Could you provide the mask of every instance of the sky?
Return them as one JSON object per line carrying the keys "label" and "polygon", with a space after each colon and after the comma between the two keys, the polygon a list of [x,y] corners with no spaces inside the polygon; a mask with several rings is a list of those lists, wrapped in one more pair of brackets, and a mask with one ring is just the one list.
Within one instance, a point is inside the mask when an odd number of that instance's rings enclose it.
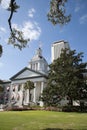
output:
{"label": "sky", "polygon": [[35,53],[37,48],[41,47],[42,49],[42,53],[49,65],[51,62],[51,47],[53,42],[63,40],[68,42],[72,50],[76,50],[77,53],[81,52],[85,53],[83,55],[83,62],[87,62],[87,0],[68,0],[67,4],[66,5],[66,9],[67,13],[72,15],[71,20],[68,24],[63,26],[57,25],[54,26],[47,18],[47,13],[49,12],[50,4],[50,0],[36,0],[38,1],[32,0],[16,0],[17,4],[21,6],[18,10],[18,12],[13,15],[12,22],[12,26],[23,31],[26,38],[29,38],[30,40],[27,47],[20,51],[19,49],[15,48],[11,45],[8,45],[7,41],[10,35],[10,33],[8,24],[8,20],[10,13],[10,12],[6,10],[8,8],[9,2],[11,0],[2,0],[2,4],[0,6],[0,43],[3,47],[3,53],[1,58],[0,56],[0,79],[4,80],[8,80],[9,79],[18,72],[25,67],[28,66],[29,61],[31,60]]}

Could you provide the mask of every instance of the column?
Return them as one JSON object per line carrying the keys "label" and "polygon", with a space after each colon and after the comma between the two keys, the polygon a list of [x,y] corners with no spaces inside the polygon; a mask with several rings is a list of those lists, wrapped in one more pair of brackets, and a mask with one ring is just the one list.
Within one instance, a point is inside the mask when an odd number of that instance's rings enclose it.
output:
{"label": "column", "polygon": [[[41,82],[41,94],[42,94],[44,87],[44,82]],[[43,106],[43,102],[41,100],[40,102],[40,106],[42,107]]]}
{"label": "column", "polygon": [[21,84],[21,87],[19,93],[20,97],[19,102],[19,106],[22,107],[23,105],[23,84]]}
{"label": "column", "polygon": [[16,95],[15,100],[17,103],[17,99],[18,89],[18,84],[15,84],[15,93]]}
{"label": "column", "polygon": [[13,84],[11,83],[9,91],[9,99],[8,103],[9,101],[9,106],[11,106],[11,102],[13,102],[11,100],[13,89],[12,90]]}
{"label": "column", "polygon": [[41,94],[42,94],[44,86],[44,82],[41,82]]}
{"label": "column", "polygon": [[41,62],[38,62],[38,68],[39,72],[41,69],[40,66],[41,68],[40,63]]}
{"label": "column", "polygon": [[35,89],[34,87],[34,92],[33,101],[35,104],[36,100],[36,81],[34,84]]}
{"label": "column", "polygon": [[27,89],[26,92],[26,103],[29,104],[29,89]]}

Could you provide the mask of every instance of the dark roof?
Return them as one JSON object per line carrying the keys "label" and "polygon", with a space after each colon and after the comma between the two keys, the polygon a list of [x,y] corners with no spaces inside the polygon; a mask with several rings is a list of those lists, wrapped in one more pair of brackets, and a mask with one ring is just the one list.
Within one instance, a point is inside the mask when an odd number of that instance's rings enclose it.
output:
{"label": "dark roof", "polygon": [[[44,77],[48,77],[46,75],[38,71],[33,70],[27,67],[25,67],[16,74],[9,79],[12,80],[16,77],[22,73],[26,70],[28,70],[41,75],[41,78],[43,76]],[[28,78],[27,76],[26,78]]]}
{"label": "dark roof", "polygon": [[9,80],[2,80],[1,82],[0,80],[0,84],[7,84],[12,82]]}

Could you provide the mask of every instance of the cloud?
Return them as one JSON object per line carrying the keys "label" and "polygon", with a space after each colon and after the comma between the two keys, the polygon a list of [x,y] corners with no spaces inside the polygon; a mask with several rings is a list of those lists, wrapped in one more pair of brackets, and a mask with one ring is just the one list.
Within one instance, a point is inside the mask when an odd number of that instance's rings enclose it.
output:
{"label": "cloud", "polygon": [[81,10],[85,8],[85,5],[83,1],[81,0],[76,0],[75,3],[75,10],[73,10],[77,13]]}
{"label": "cloud", "polygon": [[0,27],[0,31],[5,33],[6,31],[7,30],[3,27]]}
{"label": "cloud", "polygon": [[33,40],[37,40],[39,37],[41,33],[41,29],[38,24],[39,23],[35,22],[27,21],[28,22],[24,22],[23,26],[20,26],[16,24],[13,24],[12,26],[17,29],[22,31],[24,35],[24,38],[29,39],[31,40],[29,41]]}
{"label": "cloud", "polygon": [[76,12],[78,12],[80,10],[80,6],[76,6],[75,11]]}
{"label": "cloud", "polygon": [[2,0],[1,5],[2,8],[7,9],[9,6],[10,0]]}
{"label": "cloud", "polygon": [[30,38],[30,40],[37,40],[39,37],[41,33],[41,28],[39,27],[37,22],[25,22],[24,24],[24,28],[21,30],[24,32],[24,36],[27,38]]}
{"label": "cloud", "polygon": [[28,12],[28,16],[32,18],[33,18],[33,17],[35,13],[36,12],[34,8],[31,8]]}
{"label": "cloud", "polygon": [[87,14],[83,15],[81,18],[80,16],[80,20],[79,20],[81,25],[82,24],[83,24],[87,23]]}

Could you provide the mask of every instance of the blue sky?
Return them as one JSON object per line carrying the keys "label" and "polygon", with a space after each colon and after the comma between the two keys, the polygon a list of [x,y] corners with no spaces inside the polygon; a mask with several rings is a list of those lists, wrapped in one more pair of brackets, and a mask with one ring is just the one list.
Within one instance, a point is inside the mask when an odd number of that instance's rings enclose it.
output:
{"label": "blue sky", "polygon": [[59,25],[53,26],[47,19],[47,13],[49,10],[49,4],[50,0],[36,0],[38,1],[32,0],[15,0],[18,2],[16,3],[20,5],[20,8],[17,13],[15,13],[12,19],[13,26],[12,24],[12,26],[23,31],[26,38],[30,38],[32,40],[28,43],[28,47],[24,49],[21,51],[15,48],[11,45],[9,45],[7,44],[7,40],[10,34],[8,25],[7,20],[9,16],[9,12],[5,9],[8,7],[9,0],[3,0],[3,1],[0,7],[0,44],[4,45],[3,46],[3,54],[1,58],[0,59],[0,79],[6,80],[13,76],[15,74],[26,66],[28,65],[28,63],[34,55],[37,48],[40,46],[42,47],[43,55],[45,57],[49,64],[51,63],[51,47],[52,43],[56,41],[63,40],[68,41],[72,50],[74,50],[74,48],[77,52],[84,52],[84,56],[83,61],[86,62],[87,62],[87,0],[68,0],[68,2],[66,6],[67,12],[71,13],[72,17],[71,22],[64,26],[60,27]]}

